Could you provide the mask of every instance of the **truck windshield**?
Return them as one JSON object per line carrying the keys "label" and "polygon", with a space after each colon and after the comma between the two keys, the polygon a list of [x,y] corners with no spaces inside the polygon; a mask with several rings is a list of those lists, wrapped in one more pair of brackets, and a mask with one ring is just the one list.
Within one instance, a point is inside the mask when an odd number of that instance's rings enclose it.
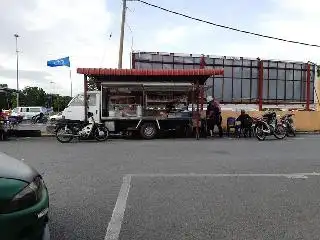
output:
{"label": "truck windshield", "polygon": [[[80,94],[76,96],[69,102],[68,107],[71,106],[83,106],[84,104],[84,95],[82,94]],[[95,106],[96,104],[96,95],[94,94],[89,94],[87,98],[88,100],[88,106]]]}
{"label": "truck windshield", "polygon": [[68,107],[71,106],[83,106],[84,104],[84,96],[81,94],[80,94],[76,96],[69,102]]}

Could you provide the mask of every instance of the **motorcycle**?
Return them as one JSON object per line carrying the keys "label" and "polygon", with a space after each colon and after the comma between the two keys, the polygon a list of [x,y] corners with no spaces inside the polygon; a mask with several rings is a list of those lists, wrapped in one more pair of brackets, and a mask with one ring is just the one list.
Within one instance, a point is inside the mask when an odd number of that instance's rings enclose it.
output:
{"label": "motorcycle", "polygon": [[267,113],[262,116],[262,118],[258,119],[255,124],[255,132],[256,138],[260,141],[261,141],[265,140],[266,136],[270,136],[273,135],[278,139],[283,139],[285,138],[287,134],[285,125],[280,121],[278,121],[277,116],[275,112],[270,112],[272,113]]}
{"label": "motorcycle", "polygon": [[73,138],[77,138],[80,140],[85,140],[93,138],[99,141],[106,141],[109,135],[109,131],[104,125],[100,123],[96,123],[93,117],[93,113],[89,112],[87,117],[91,119],[91,122],[87,121],[74,120],[66,119],[59,120],[56,125],[55,134],[58,141],[62,143],[66,143],[71,142]]}
{"label": "motorcycle", "polygon": [[32,124],[41,123],[45,123],[43,124],[47,123],[48,119],[48,117],[42,113],[41,113],[37,115],[36,115],[31,118],[31,122]]}
{"label": "motorcycle", "polygon": [[294,126],[293,118],[294,114],[287,114],[285,115],[281,118],[281,122],[285,125],[288,138],[290,136],[296,136],[296,130]]}

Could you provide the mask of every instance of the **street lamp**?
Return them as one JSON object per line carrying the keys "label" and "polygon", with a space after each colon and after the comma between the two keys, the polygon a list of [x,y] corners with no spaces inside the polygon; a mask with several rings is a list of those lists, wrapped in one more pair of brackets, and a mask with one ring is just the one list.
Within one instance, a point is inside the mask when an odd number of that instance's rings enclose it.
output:
{"label": "street lamp", "polygon": [[16,95],[16,103],[18,108],[19,106],[19,59],[18,42],[18,38],[20,37],[17,33],[15,34],[14,35],[14,36],[16,40],[16,92],[17,90]]}
{"label": "street lamp", "polygon": [[52,84],[51,90],[50,103],[49,107],[53,109],[53,104],[54,100],[52,99],[54,99],[55,91],[55,82],[54,81],[50,81],[51,86]]}

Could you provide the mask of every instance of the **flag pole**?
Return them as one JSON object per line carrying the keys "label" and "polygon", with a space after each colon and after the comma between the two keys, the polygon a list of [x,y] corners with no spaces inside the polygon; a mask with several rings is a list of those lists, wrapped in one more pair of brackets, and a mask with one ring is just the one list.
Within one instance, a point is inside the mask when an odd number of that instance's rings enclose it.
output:
{"label": "flag pole", "polygon": [[72,98],[72,76],[71,69],[69,69],[69,73],[70,83],[70,95]]}

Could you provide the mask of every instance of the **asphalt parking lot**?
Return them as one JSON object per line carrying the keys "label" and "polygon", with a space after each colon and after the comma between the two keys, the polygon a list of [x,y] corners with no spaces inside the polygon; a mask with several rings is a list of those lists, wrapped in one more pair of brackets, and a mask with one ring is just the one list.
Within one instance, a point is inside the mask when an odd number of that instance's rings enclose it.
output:
{"label": "asphalt parking lot", "polygon": [[67,144],[60,144],[53,138],[24,138],[0,143],[0,151],[29,163],[43,174],[50,193],[50,226],[52,239],[213,239],[320,239],[319,225],[320,221],[319,202],[320,160],[319,156],[320,136],[314,135],[303,135],[281,141],[271,140],[260,142],[254,139],[210,139],[197,141],[190,139],[171,139],[147,141],[135,140],[111,140],[105,143],[89,142],[78,142]]}

